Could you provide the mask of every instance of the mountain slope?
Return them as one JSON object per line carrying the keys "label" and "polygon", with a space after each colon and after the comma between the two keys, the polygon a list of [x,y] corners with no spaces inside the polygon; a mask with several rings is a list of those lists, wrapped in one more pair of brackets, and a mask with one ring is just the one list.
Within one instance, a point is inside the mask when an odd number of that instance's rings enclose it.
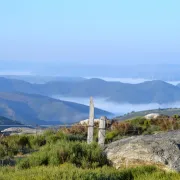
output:
{"label": "mountain slope", "polygon": [[22,125],[20,122],[6,118],[7,117],[0,116],[0,125]]}
{"label": "mountain slope", "polygon": [[[18,93],[0,92],[0,114],[6,117],[10,118],[14,120],[17,120],[25,124],[34,124],[32,125],[39,124],[62,124],[71,123],[82,120],[83,119],[88,118],[89,112],[89,107],[84,105],[79,104],[70,102],[62,101],[39,95],[34,95]],[[111,113],[95,108],[95,113],[96,117],[99,117],[103,115],[109,116],[113,115]]]}
{"label": "mountain slope", "polygon": [[[20,122],[6,118],[7,117],[0,116],[0,131],[8,127],[10,126],[8,125],[22,125]],[[6,126],[7,125],[9,126]]]}
{"label": "mountain slope", "polygon": [[10,79],[2,77],[0,77],[0,91],[3,92],[23,92],[34,93],[38,93],[37,89],[36,91],[37,87],[36,89],[35,84],[32,84],[22,80]]}
{"label": "mountain slope", "polygon": [[34,84],[28,83],[24,81],[2,78],[0,78],[0,87],[2,87],[0,91],[13,92],[20,92],[38,94],[50,96],[57,95],[65,96],[70,97],[88,97],[92,96],[97,97],[104,97],[109,99],[107,100],[122,103],[130,103],[134,104],[147,103],[160,103],[158,104],[180,101],[180,87],[172,85],[162,81],[148,81],[143,83],[137,84],[130,84],[118,82],[109,82],[94,78],[92,79],[88,79],[80,81],[73,82],[67,81],[53,81],[43,84]]}
{"label": "mountain slope", "polygon": [[158,103],[160,104],[164,103],[168,103],[180,101],[180,88],[162,81],[148,81],[143,83],[131,85],[131,87],[129,86],[125,87],[127,88],[122,88],[115,92],[113,94],[110,98],[110,100],[118,102],[125,102],[134,104],[143,103]]}

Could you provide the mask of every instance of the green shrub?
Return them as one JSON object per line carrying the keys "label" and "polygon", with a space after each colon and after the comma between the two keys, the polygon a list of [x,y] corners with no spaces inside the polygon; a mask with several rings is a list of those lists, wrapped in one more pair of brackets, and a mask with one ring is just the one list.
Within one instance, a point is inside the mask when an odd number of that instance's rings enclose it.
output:
{"label": "green shrub", "polygon": [[147,130],[143,132],[144,135],[149,134],[154,134],[156,132],[161,131],[160,127],[158,126],[152,125],[148,128],[147,129]]}
{"label": "green shrub", "polygon": [[146,121],[146,118],[142,117],[136,117],[136,118],[128,120],[128,123],[129,121],[132,125],[139,126],[143,126],[145,121]]}
{"label": "green shrub", "polygon": [[30,164],[29,159],[22,159],[24,160],[19,160],[18,165],[17,163],[17,168],[20,169],[26,169],[30,168]]}
{"label": "green shrub", "polygon": [[86,136],[77,134],[78,135],[69,134],[68,136],[67,134],[67,139],[70,141],[80,141],[80,142],[88,140],[87,139],[87,137]]}
{"label": "green shrub", "polygon": [[18,153],[19,149],[18,143],[19,139],[19,136],[10,136],[6,137],[3,137],[0,142],[1,146],[3,146],[4,152],[5,150],[6,155],[11,157]]}
{"label": "green shrub", "polygon": [[29,137],[30,145],[32,148],[37,149],[40,147],[44,146],[46,144],[46,140],[44,135],[37,135],[35,136],[31,136]]}
{"label": "green shrub", "polygon": [[108,143],[113,141],[113,139],[119,135],[119,132],[117,130],[113,130],[111,131],[107,131],[106,134],[105,142]]}
{"label": "green shrub", "polygon": [[0,144],[0,160],[4,158],[6,155],[5,149],[3,145]]}
{"label": "green shrub", "polygon": [[17,143],[20,147],[22,151],[23,151],[26,146],[28,146],[30,149],[31,146],[30,145],[29,138],[26,136],[23,135],[19,136],[19,139]]}
{"label": "green shrub", "polygon": [[52,129],[49,129],[45,130],[43,134],[45,137],[50,136],[55,134],[55,131]]}
{"label": "green shrub", "polygon": [[89,145],[87,143],[83,142],[79,142],[75,141],[76,142],[62,140],[60,141],[59,141],[55,144],[47,144],[46,146],[42,147],[40,151],[34,153],[30,156],[22,160],[18,163],[18,168],[23,169],[24,167],[25,169],[27,164],[31,167],[43,165],[57,165],[62,164],[66,162],[69,162],[76,165],[76,166],[86,168],[92,168],[101,167],[106,164],[108,164],[108,161],[105,154],[104,154],[102,150],[97,144],[98,143],[93,143]]}

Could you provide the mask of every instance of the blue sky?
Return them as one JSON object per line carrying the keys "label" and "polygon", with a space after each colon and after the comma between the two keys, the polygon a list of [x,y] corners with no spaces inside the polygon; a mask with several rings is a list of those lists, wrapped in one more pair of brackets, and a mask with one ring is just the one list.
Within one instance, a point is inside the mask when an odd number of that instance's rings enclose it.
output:
{"label": "blue sky", "polygon": [[180,0],[101,0],[13,0],[0,1],[0,20],[1,24],[0,33],[0,62],[8,62],[12,61],[17,62],[45,62],[91,64],[112,64],[116,65],[125,64],[154,64],[169,63],[180,64],[180,13],[179,9],[180,5]]}

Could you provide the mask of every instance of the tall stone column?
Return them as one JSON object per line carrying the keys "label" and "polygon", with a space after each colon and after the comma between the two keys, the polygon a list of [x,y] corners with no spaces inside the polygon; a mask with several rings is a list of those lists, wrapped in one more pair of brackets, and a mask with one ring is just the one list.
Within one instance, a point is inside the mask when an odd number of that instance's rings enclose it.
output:
{"label": "tall stone column", "polygon": [[99,128],[98,139],[98,143],[103,149],[105,142],[105,136],[106,122],[107,118],[104,116],[103,115],[100,119],[99,124]]}
{"label": "tall stone column", "polygon": [[90,106],[89,117],[88,128],[88,132],[87,143],[89,144],[93,142],[93,138],[94,124],[94,104],[92,96],[90,99]]}

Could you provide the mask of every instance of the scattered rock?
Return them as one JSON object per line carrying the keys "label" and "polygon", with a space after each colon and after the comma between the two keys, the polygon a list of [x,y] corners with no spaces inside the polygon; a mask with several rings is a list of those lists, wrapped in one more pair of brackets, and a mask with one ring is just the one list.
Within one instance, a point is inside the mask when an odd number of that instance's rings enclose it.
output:
{"label": "scattered rock", "polygon": [[[89,119],[85,119],[87,120],[82,120],[78,123],[82,125],[84,124],[88,125]],[[99,123],[100,119],[94,119],[94,123]]]}

